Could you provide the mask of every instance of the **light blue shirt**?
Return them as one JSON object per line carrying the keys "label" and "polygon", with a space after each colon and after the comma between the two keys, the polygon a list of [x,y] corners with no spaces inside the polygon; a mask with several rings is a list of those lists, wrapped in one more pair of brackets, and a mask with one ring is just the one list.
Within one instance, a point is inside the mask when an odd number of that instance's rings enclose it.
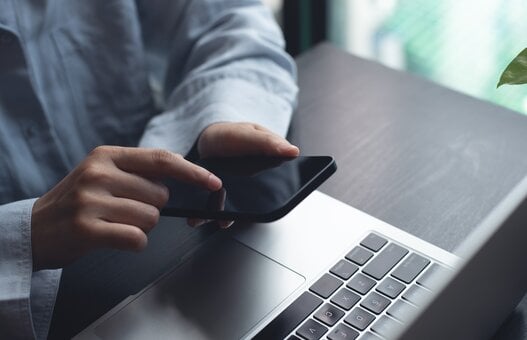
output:
{"label": "light blue shirt", "polygon": [[0,0],[0,339],[46,338],[60,278],[60,270],[32,271],[31,235],[31,211],[35,199],[50,189],[71,170],[96,146],[106,144],[165,148],[184,155],[189,151],[201,131],[211,123],[229,121],[248,121],[260,124],[282,135],[286,133],[296,98],[295,69],[291,58],[284,53],[282,36],[269,11],[257,0],[5,0]]}

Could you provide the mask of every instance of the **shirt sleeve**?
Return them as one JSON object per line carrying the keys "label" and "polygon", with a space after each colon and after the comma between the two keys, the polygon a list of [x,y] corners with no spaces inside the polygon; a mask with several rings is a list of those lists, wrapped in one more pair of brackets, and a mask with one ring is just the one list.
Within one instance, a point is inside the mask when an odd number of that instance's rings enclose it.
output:
{"label": "shirt sleeve", "polygon": [[48,332],[61,274],[61,270],[44,270],[33,273],[32,264],[31,239],[31,212],[35,199],[29,199],[0,206],[0,256],[1,260],[0,265],[0,339],[45,339]]}
{"label": "shirt sleeve", "polygon": [[[296,102],[297,89],[295,64],[284,50],[283,36],[269,9],[259,1],[194,0],[169,2],[161,0],[138,1],[138,5],[149,62],[155,79],[163,79],[164,112],[150,120],[139,145],[161,147],[185,154],[192,146],[200,132],[210,124],[218,122],[252,122],[264,126],[285,137]],[[164,2],[162,7],[157,2]],[[163,12],[156,11],[163,7]]]}

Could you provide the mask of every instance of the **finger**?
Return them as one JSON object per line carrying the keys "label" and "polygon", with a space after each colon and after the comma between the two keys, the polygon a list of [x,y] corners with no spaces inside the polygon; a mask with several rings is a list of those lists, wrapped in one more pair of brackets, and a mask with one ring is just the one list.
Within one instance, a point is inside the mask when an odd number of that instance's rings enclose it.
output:
{"label": "finger", "polygon": [[[189,218],[187,220],[187,224],[192,227],[198,227],[204,224],[211,222],[212,220],[207,219]],[[215,222],[217,226],[223,229],[226,229],[230,227],[235,222],[233,221],[217,220],[213,222]]]}
{"label": "finger", "polygon": [[167,203],[169,196],[169,190],[164,184],[150,180],[134,174],[123,172],[121,171],[115,175],[115,177],[112,182],[107,184],[106,188],[110,194],[114,196],[114,197],[125,198],[145,203],[156,207],[160,210]]}
{"label": "finger", "polygon": [[[271,147],[268,154],[270,155],[286,157],[296,157],[301,153],[298,147],[292,144],[284,138],[274,133],[270,130],[264,127],[257,124],[253,124],[253,126],[256,131],[260,132],[264,135],[270,135],[271,143],[270,144],[274,146],[275,150]],[[274,154],[275,151],[278,154]]]}
{"label": "finger", "polygon": [[273,156],[280,157],[295,157],[299,155],[299,149],[280,136],[277,135],[262,127],[251,125],[244,125],[235,127],[224,127],[233,129],[222,134],[221,144],[217,147],[221,150],[215,150],[215,153],[224,156],[261,155]]}
{"label": "finger", "polygon": [[226,195],[226,189],[224,188],[219,189],[221,190],[210,192],[206,203],[207,210],[216,211],[223,211],[225,207]]}
{"label": "finger", "polygon": [[134,226],[140,228],[143,232],[148,233],[158,223],[160,214],[158,209],[152,205],[141,202],[128,199],[111,197],[106,197],[103,202],[103,206],[98,212],[100,218],[109,222]]}
{"label": "finger", "polygon": [[142,250],[147,246],[148,240],[146,234],[140,229],[134,226],[124,224],[107,222],[100,220],[101,221],[94,226],[94,239],[96,246],[101,248],[103,247],[124,250],[138,251]]}
{"label": "finger", "polygon": [[180,155],[161,149],[134,148],[118,147],[102,147],[100,152],[103,152],[110,156],[115,165],[120,169],[126,172],[134,173],[151,178],[163,178],[168,177],[191,183],[209,190],[218,190],[222,185],[221,180],[209,171],[186,160]]}
{"label": "finger", "polygon": [[295,157],[299,155],[299,148],[291,144],[285,139],[275,134],[263,131],[255,130],[255,133],[248,133],[242,136],[244,139],[238,142],[242,145],[246,145],[247,147],[246,153],[251,154],[261,153],[268,156],[287,157]]}

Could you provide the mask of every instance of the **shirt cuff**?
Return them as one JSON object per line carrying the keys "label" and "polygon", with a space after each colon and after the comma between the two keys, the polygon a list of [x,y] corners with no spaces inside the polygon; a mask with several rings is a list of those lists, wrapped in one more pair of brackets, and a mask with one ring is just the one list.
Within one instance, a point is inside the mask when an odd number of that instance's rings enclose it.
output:
{"label": "shirt cuff", "polygon": [[58,269],[54,270],[43,270],[33,273],[32,277],[30,298],[31,304],[31,313],[35,334],[37,339],[46,339],[49,332],[50,325],[61,277],[62,269]]}
{"label": "shirt cuff", "polygon": [[282,136],[286,135],[292,113],[293,104],[284,98],[268,91],[260,86],[244,79],[229,78],[218,80],[201,89],[191,98],[183,101],[182,105],[167,111],[155,117],[150,121],[138,146],[162,148],[182,154],[187,154],[195,142],[200,133],[209,125],[220,122],[249,122],[261,125]]}
{"label": "shirt cuff", "polygon": [[60,270],[42,271],[33,273],[31,243],[31,216],[33,205],[36,199],[29,199],[0,206],[0,325],[0,338],[19,339],[37,338],[44,340],[47,336],[51,316],[60,278]]}

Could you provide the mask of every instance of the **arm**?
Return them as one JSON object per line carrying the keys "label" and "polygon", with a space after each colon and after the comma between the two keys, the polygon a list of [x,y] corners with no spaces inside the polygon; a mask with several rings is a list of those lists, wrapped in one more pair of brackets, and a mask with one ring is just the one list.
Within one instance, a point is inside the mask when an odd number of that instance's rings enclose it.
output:
{"label": "arm", "polygon": [[31,245],[31,213],[35,199],[29,199],[0,206],[0,256],[1,260],[0,265],[0,338],[4,339],[33,338],[44,339],[47,335],[55,299],[59,283],[61,270],[44,270],[33,272],[33,267]]}
{"label": "arm", "polygon": [[160,208],[165,204],[168,197],[168,189],[155,179],[171,177],[211,190],[218,190],[221,186],[221,181],[208,171],[188,162],[182,157],[164,150],[111,147],[99,147],[91,152],[89,156],[59,183],[40,198],[20,201],[0,206],[0,339],[46,339],[61,273],[60,270],[47,270],[51,268],[59,268],[70,263],[93,249],[107,247],[128,250],[140,250],[146,246],[148,233],[157,222]]}
{"label": "arm", "polygon": [[137,0],[142,23],[144,39],[152,69],[159,79],[163,78],[165,97],[165,112],[150,121],[141,141],[140,146],[156,146],[186,154],[201,132],[210,125],[220,122],[252,122],[264,127],[279,135],[285,136],[296,99],[295,68],[293,61],[283,50],[284,42],[280,31],[268,9],[257,0],[238,1],[200,0],[175,1],[157,0],[144,1]]}

